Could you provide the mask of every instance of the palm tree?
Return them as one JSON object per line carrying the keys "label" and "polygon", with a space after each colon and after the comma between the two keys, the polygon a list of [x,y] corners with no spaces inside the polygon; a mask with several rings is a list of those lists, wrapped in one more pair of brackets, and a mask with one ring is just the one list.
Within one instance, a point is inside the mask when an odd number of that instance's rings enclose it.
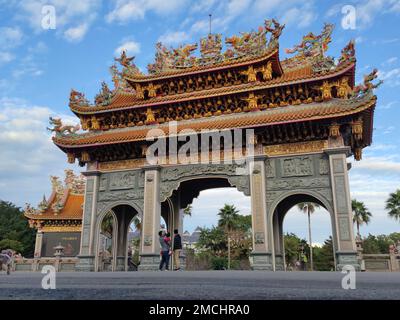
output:
{"label": "palm tree", "polygon": [[311,227],[311,221],[310,217],[312,213],[314,213],[316,208],[319,208],[319,205],[311,202],[303,202],[298,204],[298,209],[304,212],[305,213],[307,213],[308,219],[308,231],[309,235],[310,255],[310,268],[312,272],[313,270],[313,251],[312,246]]}
{"label": "palm tree", "polygon": [[363,223],[368,224],[372,215],[368,210],[363,202],[360,202],[354,199],[353,199],[351,203],[353,215],[353,223],[356,223],[358,236],[360,236],[360,232],[359,231],[360,225],[365,224]]}
{"label": "palm tree", "polygon": [[192,214],[192,206],[190,203],[183,211],[184,215],[191,216]]}
{"label": "palm tree", "polygon": [[236,209],[234,205],[231,205],[225,204],[223,208],[219,210],[218,216],[219,214],[220,218],[217,224],[225,230],[225,232],[230,233],[232,229],[234,229],[235,228],[239,211]]}
{"label": "palm tree", "polygon": [[386,202],[386,210],[389,210],[388,215],[396,220],[400,221],[400,189],[399,189],[395,192],[390,194],[390,195]]}
{"label": "palm tree", "polygon": [[231,255],[231,248],[230,244],[231,238],[231,232],[237,225],[238,210],[236,209],[234,205],[231,205],[225,204],[223,208],[219,210],[218,216],[219,214],[220,218],[218,222],[219,227],[222,227],[227,235],[228,249],[228,270],[230,269]]}

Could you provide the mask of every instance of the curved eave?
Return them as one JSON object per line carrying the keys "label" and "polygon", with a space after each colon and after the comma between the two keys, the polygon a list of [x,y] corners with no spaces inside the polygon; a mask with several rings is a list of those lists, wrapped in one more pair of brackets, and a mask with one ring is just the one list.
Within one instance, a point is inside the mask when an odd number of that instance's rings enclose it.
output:
{"label": "curved eave", "polygon": [[352,62],[348,64],[344,64],[329,72],[318,75],[297,71],[285,73],[280,77],[271,80],[266,82],[259,82],[247,83],[239,85],[192,92],[154,98],[147,100],[143,100],[129,101],[130,98],[134,99],[134,94],[125,93],[121,93],[115,96],[114,103],[108,106],[72,107],[70,108],[77,116],[82,115],[88,115],[106,113],[110,111],[119,111],[128,109],[145,108],[155,106],[160,106],[180,102],[184,102],[214,97],[218,97],[233,94],[244,93],[250,91],[256,91],[273,88],[280,86],[306,83],[311,82],[327,80],[347,73],[354,74],[355,63]]}
{"label": "curved eave", "polygon": [[[242,129],[281,124],[337,118],[359,113],[375,106],[376,102],[376,96],[367,96],[354,101],[337,99],[333,99],[325,103],[317,103],[294,106],[280,107],[254,112],[216,116],[194,120],[182,120],[178,122],[178,131],[189,128],[199,132],[201,129],[220,130],[234,128]],[[107,132],[103,131],[93,132],[73,137],[53,137],[54,143],[65,152],[69,150],[107,145],[140,141],[145,141],[148,131],[156,128],[168,133],[168,122],[161,125],[146,126],[122,129],[118,131],[112,130]]]}
{"label": "curved eave", "polygon": [[82,217],[68,216],[64,216],[60,215],[56,216],[54,215],[52,216],[35,214],[35,215],[24,214],[24,215],[27,219],[34,220],[74,220],[82,220]]}
{"label": "curved eave", "polygon": [[187,76],[194,75],[228,69],[228,68],[232,68],[250,65],[256,63],[258,63],[269,59],[275,55],[278,55],[279,51],[279,47],[275,47],[260,56],[246,57],[236,58],[238,59],[227,60],[221,63],[215,64],[208,66],[199,66],[195,67],[178,69],[155,74],[132,76],[128,75],[124,76],[125,79],[134,83],[139,83],[162,80],[171,79],[177,77]]}

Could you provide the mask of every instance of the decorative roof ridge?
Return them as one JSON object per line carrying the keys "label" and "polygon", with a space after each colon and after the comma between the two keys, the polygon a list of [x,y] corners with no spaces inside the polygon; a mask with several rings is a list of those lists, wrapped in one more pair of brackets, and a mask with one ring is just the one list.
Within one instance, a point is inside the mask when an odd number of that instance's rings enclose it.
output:
{"label": "decorative roof ridge", "polygon": [[262,61],[271,57],[275,54],[279,54],[279,46],[269,48],[261,54],[256,56],[242,56],[235,58],[231,60],[226,60],[219,63],[214,64],[205,66],[194,66],[189,68],[169,70],[161,73],[151,74],[137,74],[134,76],[124,75],[124,78],[132,82],[137,81],[143,82],[148,81],[154,81],[167,78],[170,78],[174,76],[180,76],[190,74],[194,74],[207,72],[220,69],[227,67],[238,66],[245,65]]}
{"label": "decorative roof ridge", "polygon": [[[206,98],[208,94],[212,93],[214,96],[245,92],[250,89],[255,90],[260,90],[299,83],[302,83],[308,80],[315,81],[323,80],[329,77],[334,77],[346,72],[355,66],[355,61],[349,61],[339,65],[334,69],[321,73],[318,75],[312,74],[302,78],[298,78],[290,79],[285,81],[285,73],[281,76],[265,82],[255,81],[257,82],[247,83],[225,87],[208,89],[186,93],[181,93],[173,95],[161,96],[152,99],[132,101],[132,103],[140,103],[129,106],[118,106],[114,108],[110,108],[110,106],[103,107],[91,106],[70,108],[72,111],[79,114],[94,114],[107,112],[111,110],[115,111],[138,107],[145,108],[150,106],[167,104],[172,102],[176,102],[176,97],[181,98],[179,101],[188,101],[196,99]],[[121,94],[121,93],[115,96],[114,103]],[[125,95],[134,96],[134,94],[125,93],[127,94]]]}

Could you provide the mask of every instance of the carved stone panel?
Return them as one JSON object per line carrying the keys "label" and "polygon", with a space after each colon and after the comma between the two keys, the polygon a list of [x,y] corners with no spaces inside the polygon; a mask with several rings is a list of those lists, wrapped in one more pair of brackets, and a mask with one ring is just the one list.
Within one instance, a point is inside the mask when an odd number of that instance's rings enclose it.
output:
{"label": "carved stone panel", "polygon": [[88,178],[90,179],[87,179],[86,186],[86,191],[89,192],[93,192],[94,188],[94,180],[92,178]]}
{"label": "carved stone panel", "polygon": [[327,188],[331,185],[328,178],[304,178],[302,179],[281,179],[267,180],[267,189],[270,190],[276,190],[276,189],[280,190],[284,189],[287,190],[291,190],[305,188],[309,189],[310,188]]}
{"label": "carved stone panel", "polygon": [[126,200],[131,200],[143,198],[143,196],[144,192],[142,188],[137,188],[127,191],[117,191],[103,192],[99,193],[98,200],[100,202],[108,201],[107,202]]}
{"label": "carved stone panel", "polygon": [[102,177],[100,178],[99,191],[105,191],[107,188],[107,184],[108,180],[107,177]]}
{"label": "carved stone panel", "polygon": [[327,175],[329,172],[329,161],[326,159],[321,158],[320,160],[319,158],[319,174],[322,175]]}
{"label": "carved stone panel", "polygon": [[254,236],[255,240],[254,239],[256,245],[257,244],[264,244],[265,240],[264,233],[262,232],[256,232]]}
{"label": "carved stone panel", "polygon": [[275,173],[275,161],[272,159],[267,159],[265,162],[266,173],[266,177],[269,178],[274,178],[276,174]]}
{"label": "carved stone panel", "polygon": [[347,210],[348,210],[347,206],[346,189],[345,178],[342,176],[336,176],[334,177],[335,185],[336,203],[337,211],[339,214],[348,214]]}
{"label": "carved stone panel", "polygon": [[282,161],[282,176],[284,177],[301,176],[310,176],[314,174],[313,165],[313,161],[312,157],[295,157],[284,159]]}
{"label": "carved stone panel", "polygon": [[110,184],[110,190],[129,189],[134,187],[136,174],[135,172],[116,172],[118,173],[114,173],[111,175]]}
{"label": "carved stone panel", "polygon": [[342,217],[338,219],[339,228],[339,232],[340,240],[351,240],[349,226],[349,221],[347,217]]}
{"label": "carved stone panel", "polygon": [[92,194],[87,194],[89,195],[86,195],[85,203],[84,214],[84,224],[90,224],[92,208],[92,204],[93,196]]}
{"label": "carved stone panel", "polygon": [[343,173],[344,171],[343,163],[342,159],[333,159],[333,173],[335,174],[339,173]]}

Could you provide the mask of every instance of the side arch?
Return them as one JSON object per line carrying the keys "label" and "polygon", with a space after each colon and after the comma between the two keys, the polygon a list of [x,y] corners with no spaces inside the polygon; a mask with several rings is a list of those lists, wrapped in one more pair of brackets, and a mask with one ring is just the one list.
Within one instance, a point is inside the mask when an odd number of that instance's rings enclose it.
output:
{"label": "side arch", "polygon": [[[276,270],[286,270],[285,254],[283,228],[284,219],[288,211],[297,204],[303,202],[313,202],[318,204],[327,210],[330,216],[332,238],[333,242],[333,249],[335,253],[336,251],[338,238],[336,222],[334,210],[331,201],[319,193],[313,190],[293,190],[285,192],[278,196],[267,209],[268,222],[273,231],[270,238],[273,251],[273,257]],[[287,205],[284,201],[288,201]]]}

